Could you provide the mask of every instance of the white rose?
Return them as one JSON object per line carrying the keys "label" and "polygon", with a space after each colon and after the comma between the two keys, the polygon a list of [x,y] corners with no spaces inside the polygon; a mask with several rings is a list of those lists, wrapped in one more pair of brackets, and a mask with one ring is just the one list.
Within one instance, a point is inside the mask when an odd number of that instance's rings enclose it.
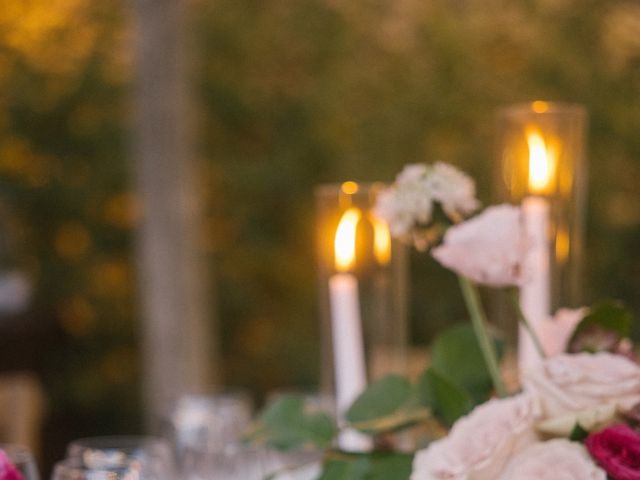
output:
{"label": "white rose", "polygon": [[518,207],[504,204],[487,208],[479,215],[448,229],[442,244],[432,251],[433,256],[444,266],[478,283],[498,287],[522,284],[522,264],[527,244],[521,226],[521,212]]}
{"label": "white rose", "polygon": [[594,354],[583,353],[571,355],[564,354],[546,359],[523,375],[524,390],[540,399],[544,423],[539,426],[544,431],[557,434],[568,434],[576,422],[580,422],[583,428],[590,429],[608,422],[617,410],[626,410],[640,402],[640,366],[624,357],[606,352],[601,352]]}
{"label": "white rose", "polygon": [[533,425],[539,413],[535,399],[527,394],[521,394],[512,398],[492,400],[475,408],[472,412],[455,423],[448,436],[430,444],[428,448],[417,453],[414,459],[411,480],[495,480],[511,456],[537,441]]}
{"label": "white rose", "polygon": [[578,325],[588,312],[588,308],[581,308],[577,309],[559,309],[554,316],[541,323],[538,332],[541,342],[544,346],[547,356],[551,357],[565,352],[572,335]]}
{"label": "white rose", "polygon": [[534,444],[513,457],[499,478],[499,480],[606,480],[606,473],[596,465],[584,447],[580,444],[563,439],[556,439],[549,441]]}

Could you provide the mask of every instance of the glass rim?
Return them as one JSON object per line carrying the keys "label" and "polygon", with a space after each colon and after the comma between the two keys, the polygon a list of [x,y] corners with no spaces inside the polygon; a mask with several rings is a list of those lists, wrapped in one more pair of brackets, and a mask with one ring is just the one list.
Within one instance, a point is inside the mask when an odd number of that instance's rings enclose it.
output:
{"label": "glass rim", "polygon": [[147,435],[103,435],[101,436],[92,436],[79,438],[72,441],[68,444],[67,451],[70,452],[74,449],[105,450],[119,450],[160,445],[166,446],[169,443],[162,437]]}
{"label": "glass rim", "polygon": [[217,388],[213,388],[195,391],[190,391],[182,392],[173,396],[169,401],[169,414],[171,415],[178,408],[182,405],[195,403],[202,405],[228,404],[238,402],[244,402],[251,410],[253,407],[253,398],[249,391],[240,387],[236,388]]}
{"label": "glass rim", "polygon": [[76,462],[72,459],[67,458],[59,461],[54,464],[52,478],[56,480],[58,475],[65,475],[64,480],[116,480],[120,478],[124,480],[133,470],[129,468],[115,470],[106,468],[88,468],[81,464]]}
{"label": "glass rim", "polygon": [[587,110],[585,106],[577,103],[548,101],[546,100],[534,100],[536,101],[513,103],[515,104],[506,105],[498,109],[498,116],[501,118],[508,118],[537,115],[543,116],[546,115],[562,115],[573,116],[584,119],[587,115]]}
{"label": "glass rim", "polygon": [[342,191],[342,186],[346,183],[354,182],[358,187],[358,191],[351,193],[345,193],[345,195],[356,195],[367,194],[386,187],[390,184],[382,181],[362,181],[349,180],[342,182],[330,182],[318,184],[314,188],[314,193],[317,197],[340,194]]}

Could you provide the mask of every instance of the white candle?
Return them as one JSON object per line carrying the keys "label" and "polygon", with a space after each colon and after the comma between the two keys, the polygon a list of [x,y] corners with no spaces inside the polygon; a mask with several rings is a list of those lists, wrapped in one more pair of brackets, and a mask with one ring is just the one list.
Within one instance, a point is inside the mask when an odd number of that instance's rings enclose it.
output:
{"label": "white candle", "polygon": [[[365,362],[357,280],[354,275],[347,273],[337,273],[330,278],[329,287],[331,310],[334,359],[336,400],[339,421],[344,424],[344,415],[353,402],[367,386]],[[352,430],[347,430],[340,435],[339,445],[343,450],[354,451],[363,451],[371,448],[371,441],[369,437]]]}
{"label": "white candle", "polygon": [[[358,396],[366,389],[367,382],[359,299],[358,281],[350,271],[354,266],[356,258],[356,230],[362,214],[357,208],[351,208],[344,212],[337,227],[334,246],[336,274],[329,278],[329,289],[334,359],[336,407],[339,424],[345,425],[345,413]],[[363,451],[371,448],[371,441],[369,437],[354,430],[344,430],[338,440],[341,449],[349,451]]]}
{"label": "white candle", "polygon": [[[522,204],[523,226],[529,244],[528,253],[523,265],[526,273],[525,282],[522,286],[520,292],[521,309],[545,348],[544,338],[541,338],[543,323],[547,321],[550,315],[550,249],[548,233],[550,218],[550,205],[548,200],[540,196],[529,196],[524,199]],[[529,333],[520,325],[519,332],[519,367],[521,371],[536,365],[540,360],[540,356],[536,349]]]}

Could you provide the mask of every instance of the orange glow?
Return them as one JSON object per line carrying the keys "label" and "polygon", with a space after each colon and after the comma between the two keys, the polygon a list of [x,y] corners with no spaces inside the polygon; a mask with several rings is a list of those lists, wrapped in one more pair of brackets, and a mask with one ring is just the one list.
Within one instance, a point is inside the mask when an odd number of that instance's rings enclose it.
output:
{"label": "orange glow", "polygon": [[374,254],[377,261],[380,265],[385,265],[389,263],[391,256],[391,238],[388,226],[386,222],[372,215],[371,220],[374,230]]}
{"label": "orange glow", "polygon": [[557,233],[556,238],[556,257],[558,262],[562,264],[566,262],[569,256],[570,250],[570,240],[569,235],[566,229],[560,228]]}
{"label": "orange glow", "polygon": [[528,128],[526,133],[529,153],[529,189],[532,193],[539,194],[544,194],[550,192],[555,174],[556,161],[556,157],[554,149],[548,146],[539,130],[535,128]]}
{"label": "orange glow", "polygon": [[337,228],[334,245],[335,257],[335,266],[338,271],[347,271],[352,268],[355,262],[356,254],[356,232],[358,223],[362,216],[360,210],[352,207],[345,211],[342,216]]}
{"label": "orange glow", "polygon": [[547,102],[541,101],[536,101],[532,102],[532,110],[536,113],[544,113],[548,111],[549,109],[549,105]]}
{"label": "orange glow", "polygon": [[358,192],[359,188],[358,184],[355,182],[351,181],[347,181],[342,184],[341,188],[343,193],[348,195],[352,195]]}

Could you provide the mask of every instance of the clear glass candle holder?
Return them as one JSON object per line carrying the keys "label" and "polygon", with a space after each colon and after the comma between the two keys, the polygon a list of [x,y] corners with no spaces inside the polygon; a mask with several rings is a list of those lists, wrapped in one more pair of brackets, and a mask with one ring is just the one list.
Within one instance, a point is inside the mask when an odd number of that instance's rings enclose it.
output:
{"label": "clear glass candle holder", "polygon": [[[322,386],[324,392],[335,392],[339,381],[337,369],[348,370],[362,355],[367,383],[390,373],[406,373],[406,353],[408,337],[407,318],[407,254],[405,246],[391,239],[387,224],[374,215],[375,197],[384,187],[383,183],[346,183],[321,185],[316,188],[318,264],[318,285],[322,332]],[[346,351],[347,358],[340,359],[340,349]],[[337,398],[337,411],[342,410],[341,399]],[[349,324],[353,322],[360,325],[354,330]],[[354,354],[352,345],[363,354]],[[337,367],[336,361],[347,363]],[[346,377],[343,382],[350,383]]]}
{"label": "clear glass candle holder", "polygon": [[[520,304],[529,321],[538,327],[560,308],[581,306],[583,300],[581,283],[582,275],[587,173],[585,137],[588,112],[580,105],[536,101],[510,106],[501,110],[498,117],[498,143],[496,177],[497,196],[500,200],[521,205],[524,230],[530,247],[523,265],[529,274],[520,290]],[[533,348],[520,331],[520,352]]]}

